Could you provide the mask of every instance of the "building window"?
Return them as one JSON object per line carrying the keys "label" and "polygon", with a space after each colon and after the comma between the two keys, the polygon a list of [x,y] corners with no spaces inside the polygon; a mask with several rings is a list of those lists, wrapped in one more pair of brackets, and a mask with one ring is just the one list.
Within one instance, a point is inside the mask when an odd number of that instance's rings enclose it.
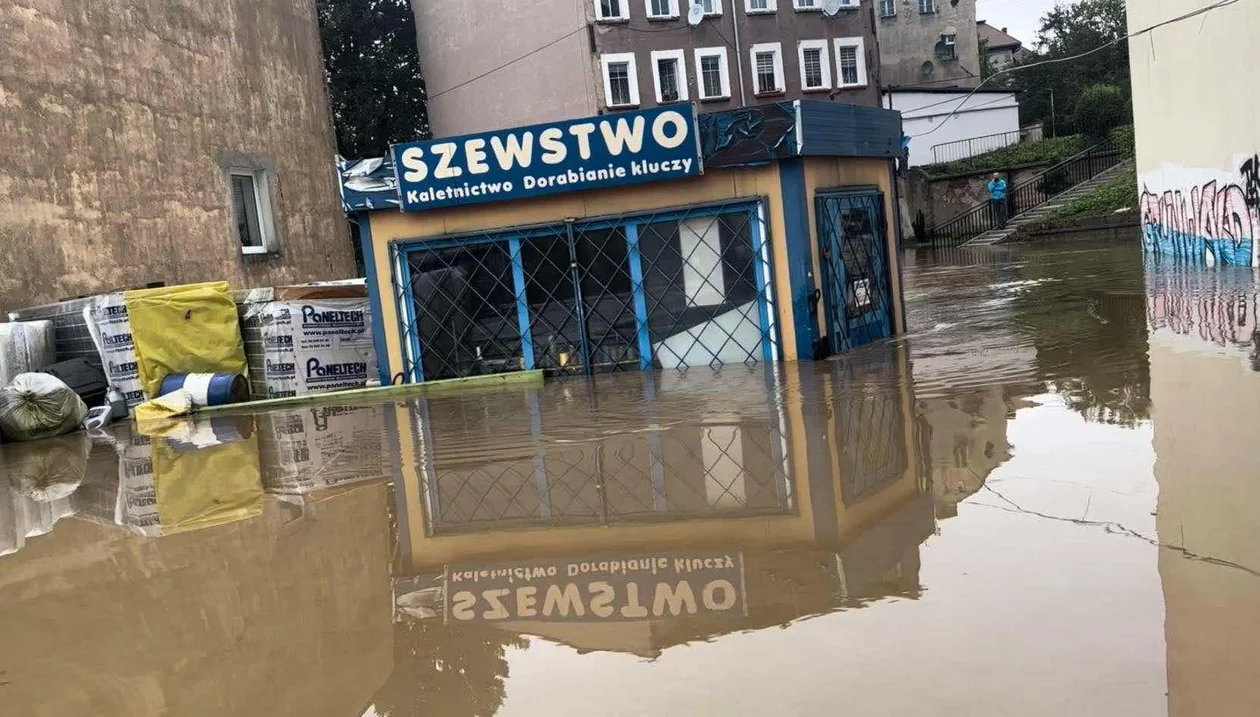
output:
{"label": "building window", "polygon": [[939,58],[945,60],[953,60],[957,58],[956,51],[956,35],[952,34],[942,34],[936,48],[936,53]]}
{"label": "building window", "polygon": [[855,37],[853,38],[839,38],[835,40],[835,51],[837,71],[838,85],[843,88],[867,86],[866,62],[863,38]]}
{"label": "building window", "polygon": [[704,9],[704,14],[707,16],[720,16],[722,13],[722,7],[721,0],[696,0],[701,4]]}
{"label": "building window", "polygon": [[936,13],[936,9],[935,0],[919,0],[918,6],[920,14],[932,14]]}
{"label": "building window", "polygon": [[762,43],[753,45],[750,51],[755,81],[755,91],[757,95],[775,94],[783,92],[785,87],[781,47],[781,43]]}
{"label": "building window", "polygon": [[631,52],[620,54],[610,54],[601,56],[605,89],[605,103],[608,108],[630,107],[639,106],[639,95],[635,57]]}
{"label": "building window", "polygon": [[746,14],[767,14],[774,13],[777,8],[776,0],[745,0],[745,6]]}
{"label": "building window", "polygon": [[647,16],[651,19],[673,19],[678,17],[678,0],[646,0],[646,6]]}
{"label": "building window", "polygon": [[594,0],[595,5],[596,19],[602,21],[629,20],[629,0]]}
{"label": "building window", "polygon": [[229,169],[233,218],[235,232],[244,254],[265,254],[276,250],[269,183],[265,170]]}
{"label": "building window", "polygon": [[803,90],[814,90],[827,89],[831,88],[830,65],[828,53],[828,44],[826,40],[806,40],[800,42],[798,46],[798,58],[801,71],[801,85]]}
{"label": "building window", "polygon": [[889,18],[896,16],[896,0],[879,0],[879,7],[880,17]]}
{"label": "building window", "polygon": [[709,48],[698,48],[694,51],[695,57],[696,69],[701,100],[724,99],[730,99],[730,86],[727,56],[727,51],[725,47],[713,47]]}
{"label": "building window", "polygon": [[662,104],[683,101],[687,101],[689,97],[683,50],[672,50],[670,51],[653,51],[651,54],[657,102]]}

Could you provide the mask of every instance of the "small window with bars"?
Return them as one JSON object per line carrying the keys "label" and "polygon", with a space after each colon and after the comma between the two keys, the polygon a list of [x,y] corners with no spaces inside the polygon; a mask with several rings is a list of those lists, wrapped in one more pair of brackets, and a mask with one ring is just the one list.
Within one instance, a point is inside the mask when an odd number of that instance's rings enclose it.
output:
{"label": "small window with bars", "polygon": [[656,88],[657,102],[662,104],[689,100],[685,70],[683,69],[684,55],[683,50],[671,50],[669,51],[653,51],[651,55],[653,63],[653,70]]}
{"label": "small window with bars", "polygon": [[800,42],[799,60],[801,71],[801,85],[803,90],[819,90],[830,89],[831,83],[826,40],[810,40]]}
{"label": "small window with bars", "polygon": [[777,94],[784,91],[781,49],[780,43],[765,43],[753,45],[751,49],[751,55],[755,84],[755,92],[759,95]]}

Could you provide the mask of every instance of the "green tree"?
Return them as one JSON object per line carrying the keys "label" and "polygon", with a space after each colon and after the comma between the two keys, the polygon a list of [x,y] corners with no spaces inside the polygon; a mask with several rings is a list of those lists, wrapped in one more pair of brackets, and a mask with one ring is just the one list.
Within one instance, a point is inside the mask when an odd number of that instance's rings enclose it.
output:
{"label": "green tree", "polygon": [[1079,131],[1093,138],[1103,138],[1114,128],[1128,122],[1131,115],[1126,97],[1122,90],[1116,86],[1100,84],[1087,87],[1082,93],[1073,116],[1074,123]]}
{"label": "green tree", "polygon": [[316,0],[328,87],[339,153],[351,159],[386,155],[390,143],[429,137],[429,130],[426,105],[427,95],[417,52],[414,17],[408,0]]}
{"label": "green tree", "polygon": [[[1013,73],[1024,93],[1021,100],[1021,120],[1026,123],[1044,121],[1049,128],[1053,114],[1057,124],[1064,124],[1075,115],[1079,101],[1088,85],[1109,85],[1120,90],[1127,106],[1130,90],[1128,50],[1126,41],[1127,29],[1124,0],[1080,0],[1072,4],[1058,5],[1043,17],[1036,42],[1037,50],[1018,63],[1028,68]],[[1116,43],[1078,59],[1031,67],[1036,63],[1070,58],[1095,50],[1112,42]]]}

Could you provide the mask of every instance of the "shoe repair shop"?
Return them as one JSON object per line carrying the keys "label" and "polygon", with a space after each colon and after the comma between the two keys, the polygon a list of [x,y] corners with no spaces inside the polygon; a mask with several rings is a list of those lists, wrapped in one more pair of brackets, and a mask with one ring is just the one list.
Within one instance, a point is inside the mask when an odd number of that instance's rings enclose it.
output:
{"label": "shoe repair shop", "polygon": [[340,163],[343,207],[359,227],[371,298],[382,382],[415,382],[540,368],[549,374],[664,369],[817,358],[903,332],[893,171],[901,144],[900,115],[894,111],[829,102],[787,102],[697,116],[691,106],[679,105],[395,146],[390,157]]}

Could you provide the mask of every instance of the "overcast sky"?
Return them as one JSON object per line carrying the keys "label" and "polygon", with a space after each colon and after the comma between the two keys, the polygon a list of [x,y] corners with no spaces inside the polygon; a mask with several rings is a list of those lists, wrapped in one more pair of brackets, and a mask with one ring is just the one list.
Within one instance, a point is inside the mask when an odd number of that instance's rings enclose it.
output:
{"label": "overcast sky", "polygon": [[[994,27],[1007,27],[1009,33],[1029,48],[1033,45],[1040,22],[1040,18],[1056,4],[1056,0],[977,0],[977,20],[985,20]],[[1070,0],[1057,0],[1065,4],[1071,4]]]}

